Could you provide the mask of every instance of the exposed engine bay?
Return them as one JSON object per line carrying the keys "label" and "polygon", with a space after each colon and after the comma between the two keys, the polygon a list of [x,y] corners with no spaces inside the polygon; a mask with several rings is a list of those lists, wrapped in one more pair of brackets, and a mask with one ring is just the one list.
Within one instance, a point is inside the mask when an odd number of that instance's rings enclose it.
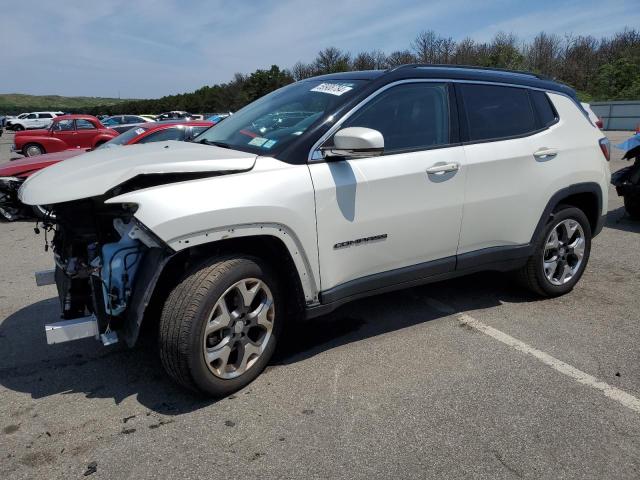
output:
{"label": "exposed engine bay", "polygon": [[[124,329],[128,312],[136,287],[136,280],[146,262],[148,274],[160,259],[169,255],[168,248],[133,217],[136,205],[106,205],[96,198],[54,205],[52,209],[56,221],[45,218],[43,224],[48,242],[49,233],[53,232],[51,243],[56,264],[55,277],[63,319],[70,320],[93,316],[97,322],[98,333],[111,336],[110,344],[118,340],[115,333]],[[149,280],[140,282],[142,289],[149,284]]]}

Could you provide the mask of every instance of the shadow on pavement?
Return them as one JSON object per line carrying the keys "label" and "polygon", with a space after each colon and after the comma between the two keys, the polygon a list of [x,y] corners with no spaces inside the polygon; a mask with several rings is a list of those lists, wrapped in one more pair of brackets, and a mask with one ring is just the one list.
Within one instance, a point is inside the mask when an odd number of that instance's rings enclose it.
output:
{"label": "shadow on pavement", "polygon": [[605,227],[613,229],[635,233],[640,233],[640,221],[632,219],[626,212],[625,207],[621,207],[608,211]]}
{"label": "shadow on pavement", "polygon": [[[53,298],[32,304],[7,317],[0,325],[0,384],[5,388],[29,394],[34,399],[62,393],[83,393],[88,398],[112,398],[117,403],[132,395],[146,408],[165,415],[177,415],[199,409],[216,402],[192,394],[173,383],[163,371],[155,345],[155,337],[151,328],[136,348],[130,349],[121,344],[104,348],[93,339],[47,346],[43,324],[56,321],[58,309],[57,299]],[[447,315],[429,306],[425,300],[429,297],[442,299],[459,311],[494,307],[502,302],[529,302],[537,299],[512,288],[506,276],[495,273],[484,273],[445,282],[437,283],[360,300],[347,305],[326,317],[290,325],[288,334],[272,362],[273,365],[288,365],[310,358],[322,352],[340,346],[438,319]]]}

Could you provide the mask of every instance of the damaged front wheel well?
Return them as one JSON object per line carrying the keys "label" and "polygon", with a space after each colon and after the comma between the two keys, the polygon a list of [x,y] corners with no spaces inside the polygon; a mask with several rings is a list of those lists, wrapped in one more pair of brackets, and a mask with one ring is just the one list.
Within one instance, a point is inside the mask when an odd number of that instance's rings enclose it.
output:
{"label": "damaged front wheel well", "polygon": [[[192,247],[180,251],[175,254],[165,263],[143,314],[143,318],[135,319],[138,326],[145,325],[140,329],[149,335],[157,326],[164,303],[173,287],[193,268],[205,261],[218,257],[227,257],[237,255],[243,255],[256,257],[267,263],[276,274],[282,286],[281,291],[286,295],[287,317],[296,318],[301,312],[304,307],[304,295],[297,269],[289,251],[283,242],[279,238],[269,235],[258,235],[238,238],[226,239]],[[128,342],[130,346],[134,344],[139,334],[135,330],[133,337]]]}

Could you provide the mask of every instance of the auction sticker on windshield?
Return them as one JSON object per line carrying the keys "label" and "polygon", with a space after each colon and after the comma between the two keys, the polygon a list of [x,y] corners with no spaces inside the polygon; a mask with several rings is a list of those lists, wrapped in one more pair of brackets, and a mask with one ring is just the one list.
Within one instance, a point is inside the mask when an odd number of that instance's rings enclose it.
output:
{"label": "auction sticker on windshield", "polygon": [[256,137],[252,139],[248,144],[254,146],[262,146],[266,142],[269,140],[266,138],[260,137]]}
{"label": "auction sticker on windshield", "polygon": [[323,83],[311,89],[311,91],[316,92],[325,93],[333,95],[340,96],[349,91],[353,89],[353,87],[348,85],[343,84],[327,83]]}

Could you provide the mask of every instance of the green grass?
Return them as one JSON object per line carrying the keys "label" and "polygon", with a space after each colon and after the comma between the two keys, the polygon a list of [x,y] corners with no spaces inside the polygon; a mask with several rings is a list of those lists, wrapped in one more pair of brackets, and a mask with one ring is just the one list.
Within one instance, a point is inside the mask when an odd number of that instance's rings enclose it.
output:
{"label": "green grass", "polygon": [[53,95],[46,95],[42,96],[21,94],[0,94],[0,113],[13,114],[34,111],[39,111],[58,110],[68,112],[82,112],[93,107],[102,106],[113,105],[130,101],[130,99],[106,98],[100,97],[69,97]]}

